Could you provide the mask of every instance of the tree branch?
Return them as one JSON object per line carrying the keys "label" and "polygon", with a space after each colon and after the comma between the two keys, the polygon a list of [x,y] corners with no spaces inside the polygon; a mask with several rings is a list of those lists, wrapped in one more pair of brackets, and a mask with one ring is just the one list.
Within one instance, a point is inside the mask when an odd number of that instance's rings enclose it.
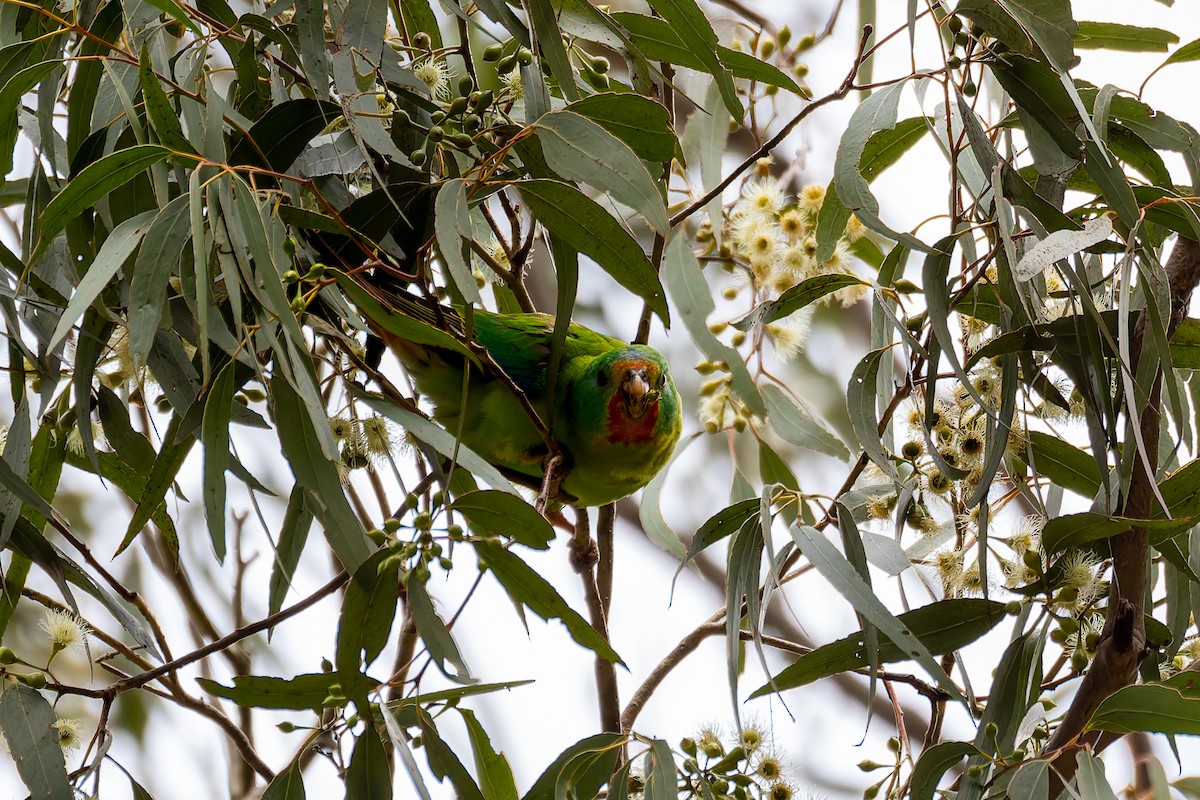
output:
{"label": "tree branch", "polygon": [[[1101,733],[1093,731],[1081,736],[1086,724],[1102,701],[1116,691],[1132,683],[1145,652],[1144,603],[1149,552],[1149,534],[1146,527],[1136,526],[1112,540],[1113,574],[1104,632],[1095,657],[1060,725],[1047,743],[1045,752],[1053,757],[1051,797],[1074,775],[1076,764],[1075,751],[1084,746],[1095,746]],[[1145,448],[1145,459],[1136,455],[1129,489],[1120,506],[1119,515],[1133,519],[1150,519],[1155,494],[1161,422],[1161,394],[1163,374],[1159,366],[1138,423]],[[1200,281],[1200,243],[1179,236],[1166,265],[1171,301],[1167,337],[1173,335],[1184,318],[1194,289]],[[1144,346],[1146,315],[1143,311],[1131,343],[1131,371],[1136,373]]]}

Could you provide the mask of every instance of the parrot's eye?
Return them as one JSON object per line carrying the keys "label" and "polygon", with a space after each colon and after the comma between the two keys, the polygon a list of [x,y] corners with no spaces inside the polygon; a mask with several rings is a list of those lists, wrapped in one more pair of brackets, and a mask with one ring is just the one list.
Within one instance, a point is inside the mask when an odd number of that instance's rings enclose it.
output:
{"label": "parrot's eye", "polygon": [[606,371],[602,371],[597,374],[596,382],[598,386],[603,387],[607,385],[609,381],[609,377]]}

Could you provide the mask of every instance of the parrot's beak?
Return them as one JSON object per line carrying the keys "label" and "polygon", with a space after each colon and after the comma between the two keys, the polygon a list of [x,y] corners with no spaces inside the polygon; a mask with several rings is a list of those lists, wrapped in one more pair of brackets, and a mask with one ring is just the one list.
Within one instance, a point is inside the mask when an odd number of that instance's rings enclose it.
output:
{"label": "parrot's beak", "polygon": [[636,419],[644,415],[649,405],[657,399],[657,393],[652,390],[644,369],[629,369],[621,382],[620,387],[624,397],[624,401],[628,415]]}

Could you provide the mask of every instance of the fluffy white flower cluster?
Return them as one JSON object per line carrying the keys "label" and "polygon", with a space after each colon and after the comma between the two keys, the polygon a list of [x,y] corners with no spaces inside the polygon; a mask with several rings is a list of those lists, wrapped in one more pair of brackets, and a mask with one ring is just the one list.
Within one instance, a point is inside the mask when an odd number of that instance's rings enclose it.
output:
{"label": "fluffy white flower cluster", "polygon": [[[865,232],[857,218],[851,219],[832,256],[825,262],[817,261],[816,220],[824,199],[825,187],[815,184],[805,186],[795,198],[790,197],[775,177],[763,176],[751,179],[743,185],[740,197],[730,212],[726,227],[732,255],[747,265],[756,287],[767,294],[780,294],[805,279],[826,274],[855,274],[851,267],[850,245]],[[858,302],[870,293],[867,285],[855,285],[827,295],[824,302],[846,307]]]}

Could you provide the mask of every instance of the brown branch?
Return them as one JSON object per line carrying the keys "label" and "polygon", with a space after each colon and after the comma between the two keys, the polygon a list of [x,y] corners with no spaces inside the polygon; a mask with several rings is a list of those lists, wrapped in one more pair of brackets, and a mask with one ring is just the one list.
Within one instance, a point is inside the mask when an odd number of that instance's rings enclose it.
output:
{"label": "brown branch", "polygon": [[[1095,745],[1101,736],[1098,731],[1082,732],[1101,701],[1133,682],[1145,653],[1144,600],[1146,591],[1149,532],[1145,527],[1136,526],[1112,540],[1113,574],[1104,632],[1094,660],[1057,730],[1047,743],[1045,753],[1054,755],[1051,796],[1055,796],[1075,773],[1077,748]],[[1129,489],[1117,513],[1131,519],[1150,519],[1155,495],[1161,416],[1162,370],[1159,366],[1138,423],[1145,448],[1145,458],[1130,454],[1135,460]],[[1200,281],[1200,243],[1179,236],[1166,266],[1172,302],[1166,335],[1171,338],[1186,315],[1193,290]],[[1135,375],[1144,346],[1146,319],[1144,312],[1131,341],[1131,370]]]}
{"label": "brown branch", "polygon": [[305,610],[340,588],[348,579],[348,575],[343,571],[310,596],[282,610],[236,630],[224,637],[153,669],[142,672],[111,684],[105,691],[108,695],[115,695],[128,690],[138,688],[160,677],[176,671],[184,666],[201,660],[213,654],[224,650],[250,636],[267,629]]}
{"label": "brown branch", "polygon": [[[580,575],[590,619],[592,626],[606,642],[610,641],[607,623],[607,614],[596,577],[596,569],[600,556],[596,542],[591,537],[588,514],[586,508],[578,508],[576,515],[573,538],[569,542],[569,557],[572,568]],[[620,717],[619,696],[615,665],[597,653],[594,666],[601,725],[601,730],[607,732],[620,732]]]}

